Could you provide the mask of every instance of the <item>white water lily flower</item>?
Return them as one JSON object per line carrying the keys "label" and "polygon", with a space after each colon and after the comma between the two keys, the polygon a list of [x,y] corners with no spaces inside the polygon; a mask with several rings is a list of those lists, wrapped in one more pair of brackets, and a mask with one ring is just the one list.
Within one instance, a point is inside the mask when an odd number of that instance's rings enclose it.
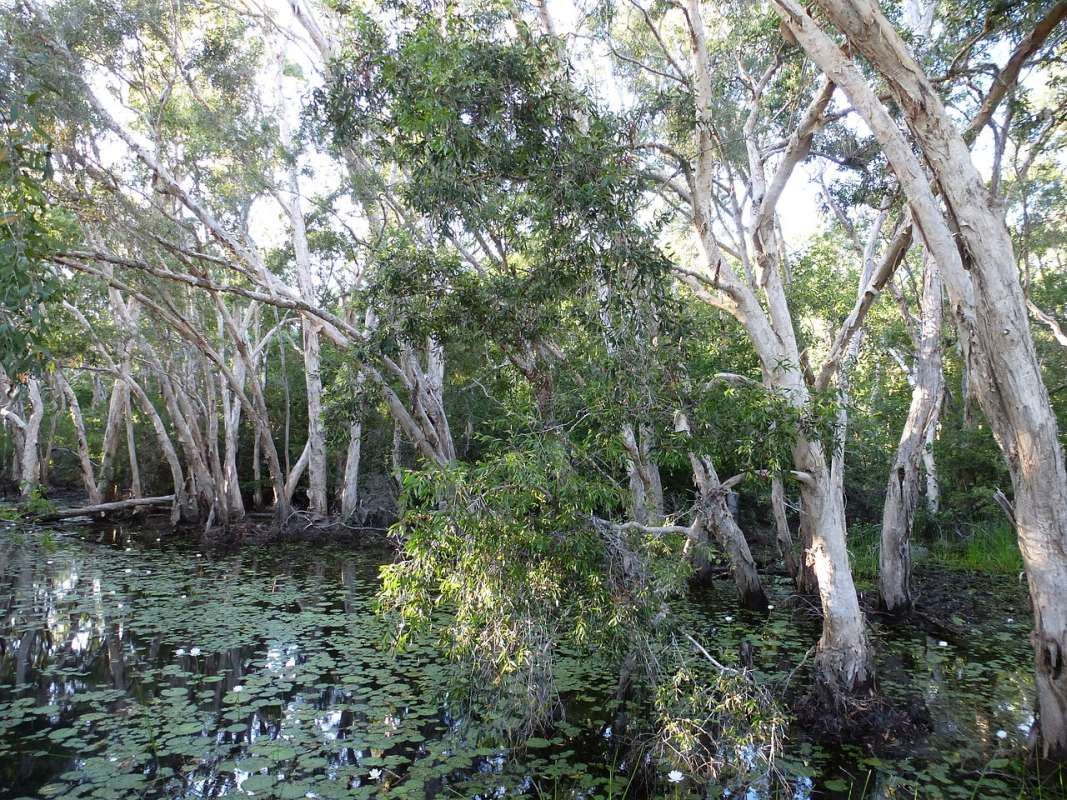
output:
{"label": "white water lily flower", "polygon": [[379,780],[382,774],[382,770],[377,768],[372,768],[369,772],[369,776],[371,780]]}
{"label": "white water lily flower", "polygon": [[941,647],[947,647],[948,645],[947,641],[942,640],[938,642],[938,646]]}
{"label": "white water lily flower", "polygon": [[236,693],[242,692],[244,688],[242,685],[237,685],[233,687],[232,691]]}
{"label": "white water lily flower", "polygon": [[725,617],[725,621],[728,622],[728,623],[733,621],[733,616],[728,615],[726,616]]}
{"label": "white water lily flower", "polygon": [[177,656],[182,656],[186,655],[186,650],[183,648],[178,648],[175,652]]}
{"label": "white water lily flower", "polygon": [[1006,739],[1008,735],[1005,730],[996,730],[996,737],[1002,740]]}
{"label": "white water lily flower", "polygon": [[132,573],[132,568],[127,568],[126,570],[125,568],[125,573],[129,574]]}
{"label": "white water lily flower", "polygon": [[200,655],[202,651],[199,647],[193,647],[189,650],[189,654],[195,657]]}
{"label": "white water lily flower", "polygon": [[667,777],[670,782],[675,783],[679,783],[683,781],[685,777],[684,773],[678,770],[673,770],[668,773]]}
{"label": "white water lily flower", "polygon": [[773,610],[775,609],[775,605],[773,604],[768,604],[767,609],[769,610]]}

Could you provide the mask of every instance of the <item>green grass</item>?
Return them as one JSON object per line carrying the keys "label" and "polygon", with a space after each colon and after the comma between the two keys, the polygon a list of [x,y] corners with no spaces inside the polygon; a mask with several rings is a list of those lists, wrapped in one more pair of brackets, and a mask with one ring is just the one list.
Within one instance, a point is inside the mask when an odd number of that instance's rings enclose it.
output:
{"label": "green grass", "polygon": [[[915,565],[929,564],[952,569],[999,575],[1016,575],[1024,569],[1014,529],[1007,521],[982,521],[971,525],[967,536],[941,535],[931,540],[923,537],[913,538],[913,558]],[[848,546],[854,578],[862,581],[878,579],[880,532],[878,525],[856,524],[850,529]]]}
{"label": "green grass", "polygon": [[865,523],[856,523],[851,526],[848,533],[848,547],[853,575],[856,580],[863,581],[872,581],[877,579],[879,566],[880,528],[876,525]]}
{"label": "green grass", "polygon": [[951,568],[994,574],[1017,574],[1023,570],[1023,564],[1014,528],[1007,522],[981,522],[973,526],[970,535],[964,539],[954,541],[943,537],[932,542],[929,547],[929,558],[931,562]]}

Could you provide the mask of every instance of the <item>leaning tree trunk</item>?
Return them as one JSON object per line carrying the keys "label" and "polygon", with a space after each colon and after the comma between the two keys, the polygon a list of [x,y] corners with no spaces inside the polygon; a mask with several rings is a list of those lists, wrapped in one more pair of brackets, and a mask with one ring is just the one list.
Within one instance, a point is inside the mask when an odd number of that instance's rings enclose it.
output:
{"label": "leaning tree trunk", "polygon": [[127,449],[130,466],[130,489],[131,497],[136,498],[142,497],[142,486],[133,419],[133,413],[132,404],[127,403],[126,424]]}
{"label": "leaning tree trunk", "polygon": [[[98,496],[111,495],[114,472],[114,461],[123,431],[123,423],[128,402],[128,388],[122,380],[116,379],[113,384],[103,438],[98,482],[95,491]],[[124,354],[123,363],[128,364],[128,359]]]}
{"label": "leaning tree trunk", "polygon": [[936,262],[927,256],[921,304],[922,319],[916,361],[911,378],[913,386],[911,403],[889,478],[883,512],[879,569],[879,585],[882,608],[892,615],[907,615],[912,605],[910,588],[911,570],[910,538],[919,494],[920,465],[930,430],[934,427],[943,386],[940,340],[942,318],[941,280]]}
{"label": "leaning tree trunk", "polygon": [[[870,0],[815,0],[818,5],[882,76],[935,176],[966,259],[966,266],[945,247],[945,260],[933,246],[930,251],[942,269],[971,372],[971,384],[1007,462],[1013,483],[1019,544],[1028,577],[1035,619],[1034,643],[1041,746],[1046,757],[1067,758],[1067,474],[1056,422],[1035,352],[1009,234],[1002,214],[974,165],[964,136],[956,129],[935,88],[877,5]],[[937,215],[921,170],[908,160],[915,157],[880,104],[856,93],[850,98],[879,140],[908,195],[925,238],[951,236],[946,219]],[[789,27],[815,25],[795,0],[775,0],[785,11]],[[843,57],[828,36],[815,60]],[[855,88],[870,93],[865,81],[856,77]],[[1062,16],[1067,9],[1058,3],[1050,14]],[[1003,88],[998,76],[994,89]],[[920,210],[930,215],[920,221]]]}
{"label": "leaning tree trunk", "polygon": [[186,464],[190,467],[191,493],[196,502],[198,518],[206,518],[215,502],[215,490],[210,472],[204,459],[204,454],[198,445],[193,428],[195,421],[190,421],[181,402],[180,389],[176,389],[168,371],[164,372],[163,364],[156,359],[157,379],[179,444],[185,456]]}
{"label": "leaning tree trunk", "polygon": [[97,488],[96,480],[90,456],[88,441],[84,420],[76,394],[66,377],[60,369],[56,371],[56,381],[67,401],[68,408],[76,435],[78,452],[83,482],[86,490],[89,504],[94,505],[101,503],[101,495]]}
{"label": "leaning tree trunk", "polygon": [[727,491],[721,484],[711,459],[690,454],[690,459],[699,493],[699,512],[706,525],[726,553],[731,565],[731,570],[738,593],[741,607],[765,612],[768,607],[768,600],[761,584],[753,557],[745,537],[727,503]]}
{"label": "leaning tree trunk", "polygon": [[[174,525],[181,520],[195,520],[197,511],[186,490],[185,479],[180,460],[166,427],[162,419],[144,390],[127,370],[124,363],[121,368],[113,362],[105,349],[97,342],[96,349],[104,363],[108,365],[110,371],[114,378],[124,380],[133,396],[140,404],[142,411],[152,424],[158,443],[171,471],[174,489],[174,498],[171,516],[171,521]],[[116,292],[112,302],[117,318],[125,323],[130,320],[126,315],[129,307]],[[82,313],[73,305],[66,303],[64,305],[87,331],[92,331],[92,326]],[[131,464],[136,462],[135,456],[131,452]],[[132,430],[132,424],[127,430]]]}
{"label": "leaning tree trunk", "polygon": [[171,516],[171,522],[176,523],[180,521],[193,522],[200,517],[200,513],[186,488],[186,479],[185,472],[181,467],[181,460],[162,419],[143,388],[128,372],[124,378],[131,392],[141,405],[141,410],[152,424],[163,458],[171,469],[171,479],[174,485],[174,504]]}

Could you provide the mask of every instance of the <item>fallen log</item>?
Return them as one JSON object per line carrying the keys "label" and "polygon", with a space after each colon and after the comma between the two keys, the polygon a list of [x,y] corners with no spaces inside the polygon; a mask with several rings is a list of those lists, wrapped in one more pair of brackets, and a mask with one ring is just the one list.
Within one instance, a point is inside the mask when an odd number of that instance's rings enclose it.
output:
{"label": "fallen log", "polygon": [[165,496],[142,498],[134,498],[126,500],[102,503],[78,508],[61,509],[42,514],[30,515],[34,520],[43,522],[81,516],[88,516],[132,509],[147,506],[170,505],[174,500],[174,494]]}

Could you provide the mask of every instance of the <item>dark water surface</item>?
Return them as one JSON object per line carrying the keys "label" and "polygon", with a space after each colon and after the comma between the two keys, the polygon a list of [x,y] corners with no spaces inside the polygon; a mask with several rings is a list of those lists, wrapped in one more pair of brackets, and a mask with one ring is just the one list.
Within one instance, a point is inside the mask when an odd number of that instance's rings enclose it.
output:
{"label": "dark water surface", "polygon": [[[205,798],[243,796],[293,798],[613,798],[634,797],[630,766],[620,761],[606,708],[616,682],[612,673],[587,659],[562,658],[558,668],[568,714],[553,740],[533,739],[523,753],[461,735],[468,709],[448,697],[445,663],[429,642],[394,655],[381,647],[385,624],[373,613],[378,568],[390,555],[381,549],[306,544],[279,545],[218,556],[165,532],[73,527],[61,532],[0,531],[0,798]],[[916,629],[876,630],[882,686],[893,697],[925,700],[934,733],[877,754],[865,745],[819,746],[793,729],[779,766],[787,779],[776,798],[1010,798],[1067,796],[1052,784],[1038,786],[1019,756],[1033,718],[1027,619],[1000,615],[966,627],[967,635],[936,638]],[[786,607],[786,586],[772,586],[776,606],[767,617],[738,613],[728,586],[693,599],[684,611],[708,648],[732,664],[743,638],[755,646],[757,672],[765,681],[808,680],[806,654],[819,633],[812,615]],[[654,797],[701,797],[706,789],[664,766]],[[751,789],[745,800],[769,794]]]}

